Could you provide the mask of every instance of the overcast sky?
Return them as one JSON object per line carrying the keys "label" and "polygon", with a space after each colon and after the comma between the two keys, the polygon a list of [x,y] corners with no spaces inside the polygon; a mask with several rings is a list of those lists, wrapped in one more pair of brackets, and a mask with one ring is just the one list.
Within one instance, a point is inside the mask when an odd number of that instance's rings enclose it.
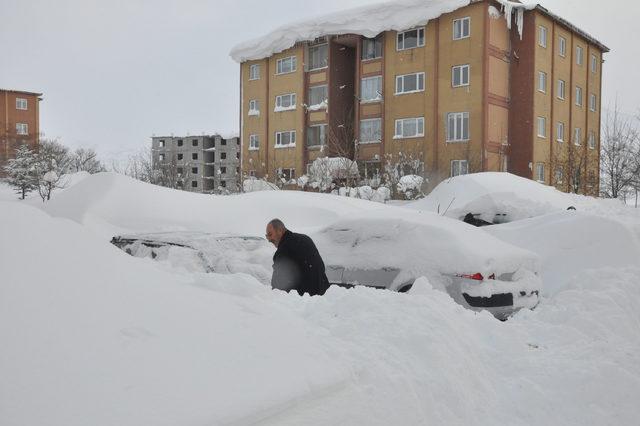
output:
{"label": "overcast sky", "polygon": [[[280,25],[327,12],[377,2],[370,0],[323,0],[319,2],[291,0],[0,0],[0,88],[40,92],[45,95],[41,107],[41,131],[71,147],[85,146],[95,148],[106,162],[142,148],[152,135],[178,135],[238,131],[239,67],[228,55],[230,48],[238,42],[259,36]],[[640,106],[640,86],[637,81],[640,70],[640,2],[629,0],[544,0],[541,4],[596,37],[612,50],[605,56],[603,92],[603,105],[609,105],[618,96],[620,108],[628,113],[636,113]]]}

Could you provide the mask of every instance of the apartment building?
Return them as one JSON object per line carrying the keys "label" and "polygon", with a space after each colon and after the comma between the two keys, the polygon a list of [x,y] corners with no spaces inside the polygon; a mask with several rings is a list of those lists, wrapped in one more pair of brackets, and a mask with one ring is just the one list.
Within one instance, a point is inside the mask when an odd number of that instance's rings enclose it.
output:
{"label": "apartment building", "polygon": [[158,173],[160,184],[171,187],[199,193],[238,192],[241,181],[240,176],[240,142],[238,136],[226,137],[218,135],[205,135],[201,136],[166,136],[152,137],[152,161],[154,170]]}
{"label": "apartment building", "polygon": [[4,174],[3,166],[6,165],[7,160],[15,157],[15,151],[20,145],[25,144],[29,145],[31,149],[36,150],[38,146],[39,136],[39,103],[42,99],[42,94],[22,91],[0,89],[0,177]]}
{"label": "apartment building", "polygon": [[[261,39],[246,42],[234,48],[230,54],[240,65],[242,171],[250,175],[296,177],[306,173],[308,165],[319,156],[345,156],[358,161],[362,177],[379,174],[386,161],[397,163],[402,156],[420,160],[431,187],[449,176],[480,171],[506,171],[566,190],[577,184],[580,192],[597,194],[599,162],[600,112],[603,54],[610,49],[583,31],[539,5],[527,6],[501,0],[452,0],[448,2],[401,2],[360,8],[279,29]],[[327,28],[327,34],[319,34],[317,28]],[[364,18],[371,21],[357,30]],[[413,6],[416,14],[406,13]]]}

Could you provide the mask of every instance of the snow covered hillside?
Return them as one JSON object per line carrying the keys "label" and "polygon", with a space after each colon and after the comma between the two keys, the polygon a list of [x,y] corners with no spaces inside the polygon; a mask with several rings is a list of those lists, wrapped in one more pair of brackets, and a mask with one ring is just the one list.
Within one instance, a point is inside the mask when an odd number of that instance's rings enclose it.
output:
{"label": "snow covered hillside", "polygon": [[331,288],[324,297],[304,297],[273,291],[248,274],[195,273],[150,260],[131,257],[108,242],[117,232],[202,231],[263,235],[265,222],[278,215],[295,230],[310,232],[343,220],[374,215],[402,215],[402,208],[329,195],[276,191],[224,197],[191,194],[148,185],[107,173],[89,176],[55,195],[50,203],[22,202],[2,196],[0,203],[0,419],[1,425],[281,425],[564,424],[636,424],[640,391],[640,259],[637,234],[640,218],[633,210],[592,199],[593,211],[543,211],[536,217],[480,230],[467,227],[477,245],[479,232],[535,252],[542,260],[543,281],[553,283],[535,311],[522,311],[507,322],[462,308],[422,277],[408,295],[364,288]]}

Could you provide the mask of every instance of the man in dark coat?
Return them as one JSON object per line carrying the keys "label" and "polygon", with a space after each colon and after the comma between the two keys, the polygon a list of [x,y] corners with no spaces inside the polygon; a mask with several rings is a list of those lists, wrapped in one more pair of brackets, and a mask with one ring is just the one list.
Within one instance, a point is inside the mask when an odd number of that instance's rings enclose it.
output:
{"label": "man in dark coat", "polygon": [[271,284],[272,288],[287,291],[295,290],[301,295],[307,293],[312,296],[324,294],[330,285],[326,276],[324,263],[312,239],[306,235],[290,232],[280,219],[274,219],[267,224],[266,237],[277,249],[273,257],[273,272]]}

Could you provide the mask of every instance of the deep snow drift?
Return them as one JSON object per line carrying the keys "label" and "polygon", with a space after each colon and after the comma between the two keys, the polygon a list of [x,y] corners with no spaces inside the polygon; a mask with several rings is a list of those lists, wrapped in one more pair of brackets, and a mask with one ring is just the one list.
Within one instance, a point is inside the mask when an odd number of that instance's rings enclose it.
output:
{"label": "deep snow drift", "polygon": [[[226,197],[208,197],[157,188],[114,175],[104,174],[90,177],[59,194],[49,205],[0,200],[0,378],[0,425],[180,425],[265,424],[269,425],[388,424],[636,424],[640,383],[640,265],[627,258],[616,264],[610,257],[594,264],[594,252],[578,252],[596,242],[576,236],[593,231],[601,250],[613,251],[630,223],[640,219],[627,211],[602,223],[595,214],[563,212],[495,227],[492,234],[528,248],[570,257],[574,267],[560,270],[548,267],[549,278],[560,276],[566,281],[533,311],[524,311],[503,324],[488,314],[465,310],[421,278],[408,295],[362,288],[347,290],[332,287],[325,297],[309,298],[273,291],[248,275],[201,274],[173,269],[164,263],[130,257],[107,242],[113,229],[142,232],[169,229],[196,230],[218,226],[263,233],[264,219],[288,213],[287,221],[310,231],[351,215],[372,214],[390,207],[352,199],[282,191]],[[548,225],[547,236],[571,230],[572,240],[548,238],[534,230]],[[634,235],[621,248],[633,251]]]}

